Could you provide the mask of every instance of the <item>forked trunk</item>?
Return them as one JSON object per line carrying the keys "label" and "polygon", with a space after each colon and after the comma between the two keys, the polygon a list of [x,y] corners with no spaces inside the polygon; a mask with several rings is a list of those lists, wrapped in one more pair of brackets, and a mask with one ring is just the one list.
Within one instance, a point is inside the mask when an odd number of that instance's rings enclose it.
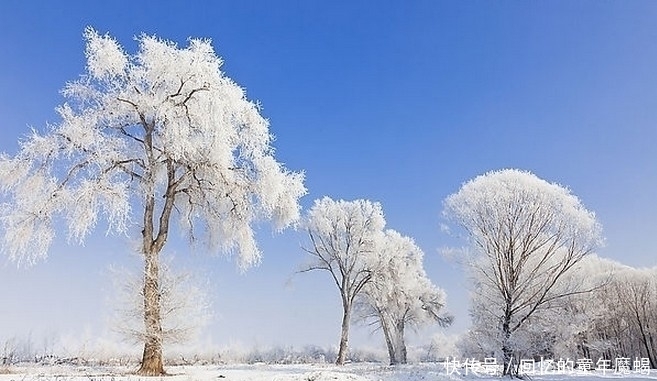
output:
{"label": "forked trunk", "polygon": [[162,344],[163,334],[161,318],[161,303],[159,277],[159,258],[158,253],[150,252],[144,254],[145,263],[143,295],[144,299],[144,314],[145,340],[141,366],[137,373],[140,375],[151,376],[157,376],[164,375]]}
{"label": "forked trunk", "polygon": [[404,336],[404,320],[395,322],[393,319],[387,320],[383,313],[380,313],[379,316],[383,333],[388,351],[390,365],[405,364],[407,363],[407,353]]}

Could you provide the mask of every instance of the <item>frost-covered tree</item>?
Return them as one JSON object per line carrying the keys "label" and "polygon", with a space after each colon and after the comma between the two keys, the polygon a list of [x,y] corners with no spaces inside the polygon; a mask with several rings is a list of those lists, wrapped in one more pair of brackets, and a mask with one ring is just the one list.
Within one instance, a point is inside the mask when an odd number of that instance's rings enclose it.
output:
{"label": "frost-covered tree", "polygon": [[443,290],[433,284],[427,276],[423,266],[423,258],[424,254],[411,238],[403,236],[397,232],[389,229],[385,233],[378,245],[377,255],[374,259],[377,263],[370,282],[366,285],[357,305],[360,317],[383,332],[391,364],[407,363],[405,336],[406,328],[418,329],[431,323],[437,323],[444,327],[451,323],[452,317],[443,311],[446,301],[446,296]]}
{"label": "frost-covered tree", "polygon": [[596,355],[608,358],[625,357],[641,357],[649,359],[651,368],[655,368],[657,360],[657,269],[640,269],[618,265],[609,282],[598,292],[594,296],[594,303],[579,298],[572,303],[580,310],[596,311],[598,315],[581,333],[580,346],[583,350]]}
{"label": "frost-covered tree", "polygon": [[624,313],[632,334],[630,337],[634,339],[634,351],[649,359],[651,368],[657,368],[657,270],[653,269],[634,269],[617,274],[612,285],[614,291],[615,301]]}
{"label": "frost-covered tree", "polygon": [[350,324],[355,300],[372,278],[379,242],[382,238],[385,221],[380,204],[365,200],[346,201],[342,200],[337,201],[325,197],[316,201],[305,217],[302,225],[309,237],[309,244],[303,248],[312,259],[302,271],[322,270],[328,272],[339,290],[343,309],[339,348],[336,364],[341,365],[346,361]]}
{"label": "frost-covered tree", "polygon": [[61,121],[42,132],[34,132],[20,143],[20,151],[13,157],[3,154],[0,158],[0,187],[8,197],[2,207],[3,247],[11,258],[21,262],[29,262],[45,257],[59,225],[67,227],[69,239],[80,243],[102,218],[106,220],[109,233],[139,232],[144,266],[143,295],[145,339],[140,375],[163,375],[159,256],[168,239],[172,223],[176,221],[192,240],[202,239],[210,251],[235,252],[242,269],[256,264],[260,257],[251,225],[257,221],[272,220],[276,229],[283,229],[298,219],[300,211],[298,200],[305,192],[302,174],[289,171],[275,160],[268,121],[261,116],[257,105],[246,99],[244,91],[221,71],[222,60],[217,56],[208,40],[190,39],[187,48],[178,48],[175,43],[144,35],[138,37],[139,48],[136,54],[127,54],[115,39],[89,28],[85,31],[87,70],[79,79],[67,84],[63,90],[67,102],[57,108]]}
{"label": "frost-covered tree", "polygon": [[580,284],[583,289],[592,291],[572,295],[562,301],[559,306],[550,310],[552,317],[550,331],[554,336],[554,344],[551,350],[555,357],[572,358],[601,358],[614,359],[611,355],[618,347],[611,337],[601,333],[617,323],[613,321],[618,307],[610,303],[610,286],[617,271],[623,271],[624,266],[618,263],[593,254],[587,256],[577,264],[565,278],[565,282],[575,282]]}
{"label": "frost-covered tree", "polygon": [[653,269],[637,269],[606,259],[595,256],[588,256],[575,267],[575,272],[568,277],[577,277],[587,287],[594,289],[590,292],[571,296],[556,310],[560,318],[551,331],[558,334],[553,351],[563,357],[580,358],[600,358],[613,359],[621,357],[640,357],[648,359],[651,367],[655,368],[657,349],[657,281],[657,271]]}
{"label": "frost-covered tree", "polygon": [[473,255],[467,262],[472,268],[476,283],[474,312],[488,324],[492,324],[491,332],[497,332],[494,338],[498,343],[506,374],[514,371],[510,364],[523,340],[515,335],[532,322],[532,318],[540,311],[554,307],[564,298],[584,291],[578,282],[562,282],[576,264],[602,244],[601,228],[593,213],[584,208],[578,198],[565,188],[545,181],[528,172],[510,169],[491,172],[477,177],[463,185],[458,192],[447,197],[444,203],[444,214],[465,230],[470,240]]}

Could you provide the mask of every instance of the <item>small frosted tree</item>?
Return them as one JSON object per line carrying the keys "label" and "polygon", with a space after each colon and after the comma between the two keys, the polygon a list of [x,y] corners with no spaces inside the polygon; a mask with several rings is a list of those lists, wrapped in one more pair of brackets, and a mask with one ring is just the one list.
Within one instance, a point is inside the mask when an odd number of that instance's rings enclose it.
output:
{"label": "small frosted tree", "polygon": [[[184,344],[197,337],[211,316],[209,297],[204,286],[195,273],[174,268],[172,258],[162,257],[159,270],[160,301],[162,334],[161,338],[164,344]],[[143,294],[134,291],[142,289],[144,274],[127,268],[118,267],[111,270],[114,289],[112,300],[115,314],[112,318],[112,328],[128,342],[143,343],[147,337],[144,322]]]}
{"label": "small frosted tree", "polygon": [[175,43],[144,35],[138,36],[139,51],[131,56],[111,37],[88,28],[85,32],[87,65],[85,75],[66,85],[62,93],[68,101],[56,109],[62,120],[41,133],[35,131],[21,143],[16,156],[0,155],[0,188],[8,197],[2,206],[0,220],[3,227],[3,246],[9,257],[20,262],[30,262],[45,257],[60,221],[68,228],[69,239],[81,243],[101,218],[106,220],[109,233],[140,232],[140,250],[144,263],[143,296],[145,339],[140,375],[163,375],[159,256],[168,239],[172,222],[177,222],[192,241],[201,238],[210,251],[236,252],[240,267],[244,269],[259,262],[260,255],[251,225],[257,221],[272,220],[276,229],[283,229],[298,219],[300,211],[298,200],[305,192],[302,174],[288,171],[274,159],[268,122],[261,116],[257,105],[246,99],[244,91],[221,71],[222,60],[217,56],[208,40],[190,39],[187,48],[178,48]]}
{"label": "small frosted tree", "polygon": [[580,284],[582,289],[591,291],[570,296],[550,312],[553,317],[549,331],[556,336],[552,350],[555,356],[566,358],[605,358],[609,359],[626,355],[611,352],[618,350],[623,353],[622,349],[614,341],[613,337],[602,331],[617,324],[617,310],[623,308],[612,300],[613,293],[611,289],[615,275],[619,272],[623,272],[626,267],[617,262],[593,254],[587,256],[574,267],[565,278],[565,282],[576,282]]}
{"label": "small frosted tree", "polygon": [[385,221],[380,204],[365,200],[345,201],[336,201],[326,197],[316,201],[303,220],[303,228],[307,231],[310,243],[304,249],[311,257],[311,261],[302,271],[322,270],[328,272],[340,292],[343,311],[339,348],[336,364],[340,365],[344,364],[347,354],[350,324],[355,300],[372,278],[379,240],[382,238]]}
{"label": "small frosted tree", "polygon": [[424,254],[411,238],[403,236],[394,230],[387,230],[378,245],[377,255],[374,259],[377,263],[370,282],[364,287],[364,291],[358,299],[358,310],[360,317],[383,332],[389,356],[390,364],[405,364],[407,360],[405,337],[406,328],[418,329],[432,323],[437,323],[442,326],[450,325],[453,317],[443,312],[446,301],[446,296],[443,290],[434,285],[427,276],[422,263]]}
{"label": "small frosted tree", "polygon": [[657,366],[657,269],[631,269],[615,274],[614,280],[609,287],[614,298],[614,302],[622,313],[620,317],[626,323],[631,334],[623,335],[622,339],[630,339],[631,343],[627,343],[627,347],[633,347],[635,353],[641,353],[642,357],[648,358],[652,369]]}
{"label": "small frosted tree", "polygon": [[522,342],[521,337],[514,337],[515,332],[519,334],[537,312],[557,305],[565,297],[585,291],[578,282],[563,282],[577,263],[602,244],[601,228],[593,213],[584,208],[577,197],[561,186],[549,183],[528,172],[516,170],[499,170],[480,176],[464,184],[458,192],[449,196],[444,203],[444,214],[464,229],[469,238],[474,256],[467,261],[472,269],[476,283],[473,312],[486,315],[475,318],[493,325],[489,331],[498,343],[503,359],[505,374],[514,373],[511,362],[518,350],[514,343]]}

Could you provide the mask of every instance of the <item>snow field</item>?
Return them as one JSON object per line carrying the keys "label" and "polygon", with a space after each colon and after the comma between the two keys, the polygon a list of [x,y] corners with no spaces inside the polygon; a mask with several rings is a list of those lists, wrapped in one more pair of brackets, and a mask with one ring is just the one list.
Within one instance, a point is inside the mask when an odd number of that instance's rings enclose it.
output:
{"label": "snow field", "polygon": [[202,366],[175,366],[166,368],[170,376],[156,377],[142,377],[130,374],[136,369],[125,367],[86,367],[66,365],[58,366],[42,366],[36,365],[12,367],[7,374],[0,374],[0,381],[30,381],[34,380],[73,381],[140,381],[144,380],[189,381],[215,381],[219,380],[234,381],[371,381],[379,380],[388,381],[451,380],[457,378],[448,376],[444,373],[444,369],[441,364],[423,365],[413,365],[398,367],[391,367],[375,364],[352,364],[340,367],[326,364],[281,365],[256,364],[252,365]]}
{"label": "snow field", "polygon": [[[468,375],[447,375],[443,364],[418,364],[392,367],[378,364],[350,364],[342,366],[323,364],[281,365],[259,364],[245,365],[203,366],[176,366],[166,368],[170,376],[156,377],[141,377],[130,374],[134,369],[127,367],[89,367],[66,365],[57,366],[21,365],[8,369],[8,373],[0,371],[0,381],[124,381],[161,380],[172,381],[345,381],[422,381],[427,380],[445,381],[468,380],[503,380],[499,377]],[[648,374],[620,374],[608,373],[604,375],[600,373],[582,374],[549,374],[532,376],[530,380],[559,381],[563,380],[582,381],[594,381],[611,379],[634,380],[657,380],[657,371],[653,370]]]}

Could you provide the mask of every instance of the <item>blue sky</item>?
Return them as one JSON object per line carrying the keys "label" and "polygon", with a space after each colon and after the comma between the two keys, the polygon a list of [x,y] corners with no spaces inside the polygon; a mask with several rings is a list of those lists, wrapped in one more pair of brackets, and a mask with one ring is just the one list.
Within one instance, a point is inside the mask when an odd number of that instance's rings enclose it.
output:
{"label": "blue sky", "polygon": [[[568,186],[600,218],[608,244],[598,254],[635,266],[657,266],[653,237],[657,236],[657,159],[657,2],[586,1],[522,2],[465,1],[205,2],[201,1],[115,2],[51,2],[7,0],[0,3],[0,150],[12,153],[30,125],[38,129],[57,120],[53,110],[62,100],[58,90],[84,71],[83,29],[89,25],[115,36],[129,52],[135,52],[134,36],[144,32],[185,44],[188,37],[211,38],[229,76],[246,88],[249,98],[259,101],[276,137],[277,157],[293,170],[305,170],[309,193],[303,200],[304,208],[323,195],[344,199],[367,198],[382,203],[389,226],[414,238],[426,254],[426,268],[433,281],[447,291],[449,307],[457,319],[451,332],[460,332],[468,326],[466,281],[456,262],[439,256],[440,247],[463,244],[440,232],[442,201],[466,180],[490,170],[511,167],[530,170],[541,178]],[[264,228],[259,235],[264,258],[261,266],[241,275],[230,260],[192,253],[175,238],[168,248],[181,266],[200,272],[214,298],[215,318],[207,334],[216,343],[337,345],[340,314],[338,296],[325,273],[292,275],[305,258],[298,246],[303,237],[295,232],[274,235]],[[62,240],[53,247],[49,260],[29,269],[16,269],[13,264],[0,265],[0,284],[7,299],[0,304],[0,339],[31,332],[79,334],[82,330],[103,331],[111,288],[107,273],[108,265],[132,263],[127,242],[98,234],[91,237],[85,247],[69,246]],[[354,329],[354,344],[379,343],[364,327]]]}

